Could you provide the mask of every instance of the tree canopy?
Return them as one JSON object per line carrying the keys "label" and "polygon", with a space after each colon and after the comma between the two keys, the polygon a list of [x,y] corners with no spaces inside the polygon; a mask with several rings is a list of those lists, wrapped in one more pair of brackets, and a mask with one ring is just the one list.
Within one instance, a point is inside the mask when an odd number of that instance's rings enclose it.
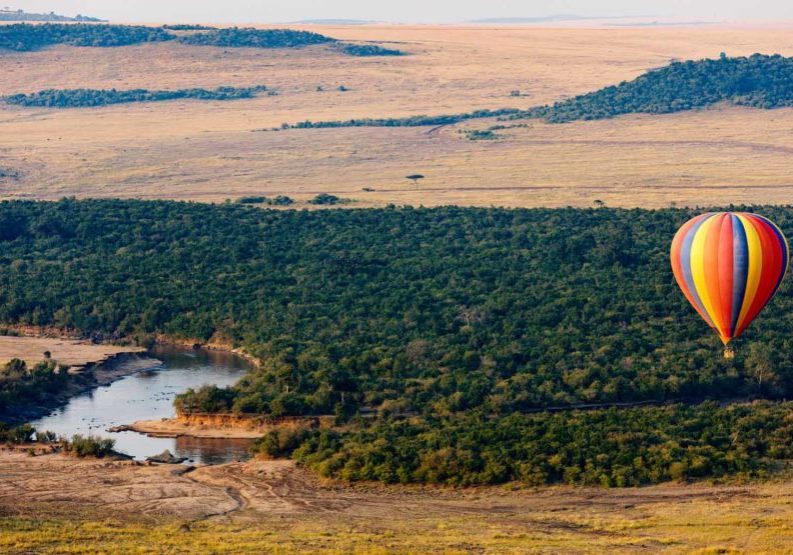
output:
{"label": "tree canopy", "polygon": [[[793,395],[793,299],[789,280],[737,344],[737,358],[724,360],[718,338],[693,311],[674,283],[668,260],[669,243],[677,227],[693,215],[693,210],[409,208],[306,211],[261,209],[237,203],[216,206],[190,203],[68,199],[58,202],[0,202],[0,321],[80,330],[98,337],[135,337],[143,343],[156,333],[203,343],[210,340],[244,347],[263,363],[231,389],[205,388],[178,397],[180,411],[255,413],[275,416],[328,414],[360,424],[347,432],[312,432],[294,441],[296,458],[332,475],[371,479],[380,460],[403,481],[455,481],[426,470],[453,453],[467,475],[454,479],[461,483],[493,482],[531,475],[535,463],[545,469],[536,480],[626,484],[667,479],[686,465],[693,475],[766,471],[771,461],[789,456],[791,404],[768,404],[755,411],[715,404],[673,409],[654,407],[585,412],[568,410],[579,405],[747,400],[754,398],[781,400]],[[643,458],[624,479],[613,469],[626,463],[611,452],[620,434],[638,457],[653,445],[665,445],[663,463]],[[793,229],[793,207],[753,207],[790,234]],[[755,448],[722,434],[739,424],[764,430]],[[481,474],[487,452],[511,459],[509,469]],[[569,444],[562,466],[579,468],[565,473],[553,457]],[[401,454],[390,451],[390,445],[415,445]],[[549,457],[526,451],[537,442]],[[413,450],[410,461],[391,460]]]}

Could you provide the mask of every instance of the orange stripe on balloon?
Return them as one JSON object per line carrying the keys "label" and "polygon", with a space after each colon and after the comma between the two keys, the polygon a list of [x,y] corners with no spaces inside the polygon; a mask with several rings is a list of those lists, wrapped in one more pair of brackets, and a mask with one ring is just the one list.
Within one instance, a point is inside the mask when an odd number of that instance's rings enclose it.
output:
{"label": "orange stripe on balloon", "polygon": [[709,214],[702,214],[686,222],[677,232],[672,242],[670,256],[673,273],[677,283],[686,298],[704,320],[708,321],[706,314],[700,309],[686,282],[683,273],[682,266],[683,262],[681,258],[682,254],[682,245],[687,235],[694,226],[703,219],[709,216]]}

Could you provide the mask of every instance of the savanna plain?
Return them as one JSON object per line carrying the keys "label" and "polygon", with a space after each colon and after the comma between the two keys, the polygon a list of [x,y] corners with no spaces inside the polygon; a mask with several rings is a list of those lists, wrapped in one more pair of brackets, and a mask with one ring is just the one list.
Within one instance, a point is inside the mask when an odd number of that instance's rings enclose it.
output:
{"label": "savanna plain", "polygon": [[[576,29],[378,25],[305,28],[337,38],[398,48],[409,55],[394,57],[349,57],[316,45],[298,49],[221,48],[165,42],[110,48],[56,46],[35,52],[1,52],[4,71],[0,94],[30,93],[49,88],[146,89],[265,85],[278,93],[230,102],[179,101],[58,110],[0,106],[0,165],[12,168],[19,176],[2,180],[2,197],[54,199],[72,195],[83,197],[162,198],[219,202],[250,195],[286,195],[303,202],[323,192],[354,200],[357,207],[397,204],[503,206],[591,206],[595,199],[617,207],[721,204],[789,200],[790,109],[767,111],[725,106],[664,116],[629,115],[615,120],[583,121],[557,125],[532,120],[526,126],[505,131],[498,141],[471,141],[464,132],[493,122],[406,128],[272,129],[285,123],[463,113],[479,109],[530,108],[620,83],[675,60],[768,53],[793,54],[789,27],[685,27]],[[404,179],[412,173],[426,176],[419,184]]]}

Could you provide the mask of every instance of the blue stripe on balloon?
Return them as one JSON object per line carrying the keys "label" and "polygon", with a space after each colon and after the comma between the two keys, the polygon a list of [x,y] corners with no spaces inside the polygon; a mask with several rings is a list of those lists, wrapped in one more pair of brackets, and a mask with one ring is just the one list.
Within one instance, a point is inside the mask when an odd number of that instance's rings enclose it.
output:
{"label": "blue stripe on balloon", "polygon": [[731,215],[733,234],[733,288],[731,321],[729,333],[730,337],[734,334],[744,299],[748,272],[749,260],[748,245],[746,232],[740,219],[735,215]]}
{"label": "blue stripe on balloon", "polygon": [[685,282],[692,296],[707,322],[711,327],[715,327],[698,294],[694,281],[691,268],[691,249],[694,238],[702,224],[713,216],[713,214],[706,214],[690,228],[683,240],[680,253],[681,263],[681,268]]}

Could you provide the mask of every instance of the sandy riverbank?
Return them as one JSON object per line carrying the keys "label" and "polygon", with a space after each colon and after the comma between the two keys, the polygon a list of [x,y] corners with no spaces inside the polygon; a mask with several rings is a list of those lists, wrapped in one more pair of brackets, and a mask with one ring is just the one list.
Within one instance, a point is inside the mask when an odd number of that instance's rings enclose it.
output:
{"label": "sandy riverbank", "polygon": [[145,348],[133,346],[119,346],[107,344],[97,344],[87,340],[62,337],[30,336],[0,336],[0,366],[15,358],[23,360],[30,366],[37,364],[46,358],[44,352],[50,352],[50,358],[75,369],[80,369],[94,366],[107,362],[118,355],[124,353],[140,353],[145,352]]}
{"label": "sandy riverbank", "polygon": [[183,436],[201,438],[228,439],[255,439],[260,437],[266,432],[258,428],[241,428],[198,426],[184,423],[175,418],[168,419],[139,421],[113,429],[113,431],[132,431],[149,435],[153,437],[174,438]]}

